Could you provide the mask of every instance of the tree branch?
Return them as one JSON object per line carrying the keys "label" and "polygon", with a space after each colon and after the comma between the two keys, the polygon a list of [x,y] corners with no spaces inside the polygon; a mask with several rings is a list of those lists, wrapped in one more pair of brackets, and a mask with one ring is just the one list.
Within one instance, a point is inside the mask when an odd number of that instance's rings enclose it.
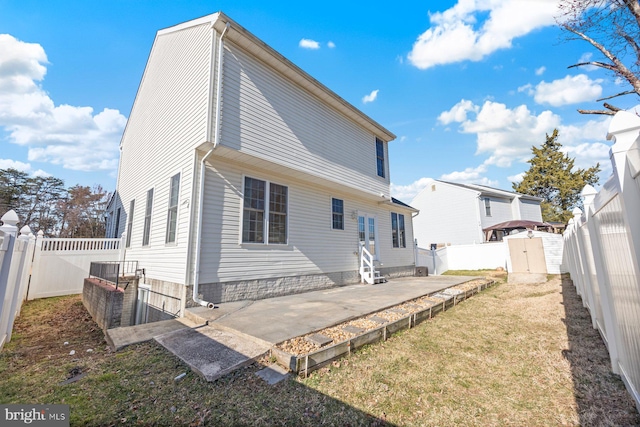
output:
{"label": "tree branch", "polygon": [[603,102],[603,106],[609,110],[610,110],[615,113],[616,112],[620,111],[623,109],[610,105],[612,104],[604,103]]}
{"label": "tree branch", "polygon": [[596,61],[592,61],[588,62],[585,62],[572,65],[567,67],[568,68],[572,68],[589,65],[607,69],[616,72],[617,70],[615,66],[615,65],[608,64]]}
{"label": "tree branch", "polygon": [[635,94],[636,92],[632,90],[628,90],[630,91],[625,91],[614,95],[602,98],[595,100],[598,102],[603,101],[609,99],[615,98],[616,97],[625,95],[630,94]]}
{"label": "tree branch", "polygon": [[631,70],[630,70],[614,55],[605,47],[585,34],[565,24],[561,26],[568,31],[582,38],[596,48],[613,63],[613,71],[625,78],[634,89],[634,91],[640,95],[640,81]]}
{"label": "tree branch", "polygon": [[601,110],[588,110],[578,109],[577,111],[581,114],[588,114],[603,115],[607,115],[611,116],[615,115],[615,112],[611,111]]}

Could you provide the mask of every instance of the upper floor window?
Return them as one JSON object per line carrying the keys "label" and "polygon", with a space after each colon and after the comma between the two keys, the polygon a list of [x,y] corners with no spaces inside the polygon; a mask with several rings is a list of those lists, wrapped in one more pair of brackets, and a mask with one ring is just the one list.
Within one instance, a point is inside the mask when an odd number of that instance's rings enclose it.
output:
{"label": "upper floor window", "polygon": [[332,198],[332,229],[344,230],[344,202],[340,199]]}
{"label": "upper floor window", "polygon": [[245,177],[244,188],[242,243],[256,243],[287,244],[288,193],[288,187],[249,177]]}
{"label": "upper floor window", "polygon": [[128,217],[127,231],[126,242],[126,247],[129,248],[131,244],[132,229],[133,219],[135,204],[135,199],[130,201],[130,205]]}
{"label": "upper floor window", "polygon": [[392,242],[394,248],[406,248],[405,223],[404,215],[391,212],[392,232]]}
{"label": "upper floor window", "polygon": [[142,245],[146,247],[149,243],[150,235],[150,228],[152,211],[154,190],[152,189],[148,190],[147,195],[145,211],[145,217],[144,221],[143,234]]}
{"label": "upper floor window", "polygon": [[385,158],[384,145],[383,141],[376,137],[376,149],[377,171],[377,175],[384,178],[385,176]]}
{"label": "upper floor window", "polygon": [[487,197],[485,198],[484,199],[485,215],[490,218],[491,214],[491,209],[490,202],[490,198]]}
{"label": "upper floor window", "polygon": [[119,231],[120,219],[121,213],[121,209],[119,206],[116,211],[115,225],[113,231],[113,237],[116,238],[118,237]]}
{"label": "upper floor window", "polygon": [[172,243],[176,241],[177,219],[180,179],[180,175],[179,173],[171,177],[168,209],[167,218],[166,243]]}

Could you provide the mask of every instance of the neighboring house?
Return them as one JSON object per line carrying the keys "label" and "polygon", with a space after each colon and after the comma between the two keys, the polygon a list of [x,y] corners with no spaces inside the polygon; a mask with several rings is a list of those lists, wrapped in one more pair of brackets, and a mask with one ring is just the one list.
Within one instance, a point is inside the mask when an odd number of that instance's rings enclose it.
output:
{"label": "neighboring house", "polygon": [[158,31],[121,143],[121,153],[116,194],[107,214],[111,236],[126,233],[126,260],[137,260],[145,272],[144,282],[150,286],[150,305],[165,314],[181,315],[192,303],[192,288],[195,282],[197,303],[203,305],[245,299],[255,299],[358,282],[374,275],[361,269],[361,246],[371,253],[380,273],[390,278],[414,274],[412,215],[418,211],[390,197],[388,142],[396,137],[223,14],[218,13]]}
{"label": "neighboring house", "polygon": [[433,179],[413,200],[410,204],[421,212],[418,216],[414,218],[414,233],[420,247],[429,248],[431,244],[449,244],[458,245],[480,243],[485,242],[485,235],[482,229],[510,220],[529,220],[541,222],[542,218],[540,206],[542,199],[535,197],[479,185],[452,183]]}

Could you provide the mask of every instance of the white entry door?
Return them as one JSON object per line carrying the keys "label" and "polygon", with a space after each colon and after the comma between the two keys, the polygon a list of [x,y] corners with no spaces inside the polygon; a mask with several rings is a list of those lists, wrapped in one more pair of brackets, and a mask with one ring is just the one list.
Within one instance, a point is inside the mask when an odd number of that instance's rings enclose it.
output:
{"label": "white entry door", "polygon": [[358,223],[359,243],[361,247],[365,247],[372,255],[374,259],[379,260],[379,250],[377,242],[377,225],[375,216],[364,214],[360,214],[358,217]]}

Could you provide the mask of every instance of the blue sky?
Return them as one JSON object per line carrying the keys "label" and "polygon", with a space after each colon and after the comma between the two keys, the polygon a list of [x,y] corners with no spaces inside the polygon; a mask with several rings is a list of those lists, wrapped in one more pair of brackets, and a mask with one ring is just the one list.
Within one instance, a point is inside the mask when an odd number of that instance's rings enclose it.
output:
{"label": "blue sky", "polygon": [[[584,59],[600,59],[596,51],[583,41],[566,42],[554,22],[556,0],[469,0],[426,2],[325,1],[321,2],[203,1],[64,1],[0,0],[0,168],[14,167],[36,175],[47,174],[65,179],[66,186],[100,184],[108,190],[114,190],[119,142],[157,30],[221,10],[349,102],[398,135],[390,145],[390,166],[393,195],[409,202],[428,178],[489,185],[507,190],[526,168],[531,146],[543,143],[546,135],[559,127],[561,143],[581,168],[601,162],[603,182],[610,172],[606,135],[609,117],[579,115],[576,108],[600,108],[595,100],[627,89],[611,76],[595,69],[566,68]],[[638,101],[633,95],[612,101],[621,108],[634,108]]]}

